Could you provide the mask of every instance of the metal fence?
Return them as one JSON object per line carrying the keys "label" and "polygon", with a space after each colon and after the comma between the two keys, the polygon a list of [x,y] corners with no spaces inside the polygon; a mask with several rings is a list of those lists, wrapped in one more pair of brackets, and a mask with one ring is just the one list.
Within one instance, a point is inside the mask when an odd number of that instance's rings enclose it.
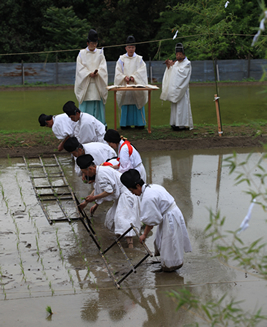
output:
{"label": "metal fence", "polygon": [[[57,63],[22,63],[0,64],[0,85],[14,85],[35,83],[60,84],[60,85],[69,84],[74,84],[76,63],[75,62],[63,63],[55,62]],[[220,60],[216,61],[216,69],[219,80],[235,80],[240,81],[247,78],[254,78],[255,80],[259,80],[263,73],[263,69],[267,64],[267,60],[263,59],[240,59],[235,60]],[[203,61],[192,61],[192,70],[191,81],[200,81],[198,82],[215,81],[213,63],[210,59]],[[161,83],[165,68],[164,61],[152,61],[146,63],[149,81],[149,83]],[[114,80],[115,67],[116,63],[115,61],[107,61],[108,71],[108,81],[111,85]]]}

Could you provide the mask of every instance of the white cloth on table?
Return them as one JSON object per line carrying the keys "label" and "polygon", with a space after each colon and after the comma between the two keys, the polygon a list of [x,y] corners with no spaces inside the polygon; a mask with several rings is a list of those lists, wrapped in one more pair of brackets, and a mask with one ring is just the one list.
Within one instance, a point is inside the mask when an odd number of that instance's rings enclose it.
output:
{"label": "white cloth on table", "polygon": [[[131,223],[136,227],[139,232],[140,228],[140,201],[138,197],[134,195],[121,183],[120,179],[121,173],[111,167],[97,166],[96,171],[95,184],[94,182],[95,192],[95,196],[105,191],[111,194],[106,197],[96,200],[96,204],[100,204],[106,201],[114,201],[113,205],[108,211],[106,215],[105,224],[106,227],[117,235],[117,234],[122,235],[130,226],[131,228]],[[127,237],[131,237],[136,235],[132,229],[130,232],[126,234]]]}
{"label": "white cloth on table", "polygon": [[181,62],[176,61],[174,65],[169,68],[170,69],[166,68],[163,78],[162,87],[162,91],[160,99],[171,102],[171,108],[170,125],[179,126],[186,126],[193,130],[193,122],[191,109],[189,89],[189,85],[191,73],[191,62],[186,58]]}
{"label": "white cloth on table", "polygon": [[[90,154],[94,158],[94,162],[96,166],[100,165],[108,159],[112,158],[117,156],[117,155],[114,149],[113,149],[107,144],[99,142],[92,142],[90,143],[83,144],[82,143],[85,154]],[[82,175],[81,169],[79,167],[76,162],[76,157],[75,159],[75,171],[78,176]]]}
{"label": "white cloth on table", "polygon": [[[108,82],[107,63],[102,49],[95,49],[95,51],[91,51],[87,48],[80,51],[76,61],[76,73],[74,91],[77,99],[80,104],[84,101],[91,101],[98,100],[102,99],[105,105],[107,98],[108,94],[108,90],[106,89]],[[90,77],[89,74],[94,72],[97,68],[99,74],[95,77]]]}
{"label": "white cloth on table", "polygon": [[83,144],[93,142],[100,142],[105,143],[104,139],[105,131],[105,125],[98,120],[96,118],[89,114],[81,112],[80,114],[80,118],[76,124],[73,135],[78,139],[79,143]]}
{"label": "white cloth on table", "polygon": [[62,140],[64,140],[67,136],[71,136],[73,133],[74,129],[76,125],[76,122],[72,121],[68,116],[66,113],[65,113],[54,116],[53,115],[53,120],[52,131],[57,139]]}
{"label": "white cloth on table", "polygon": [[154,241],[155,253],[159,253],[161,258],[161,266],[170,269],[179,266],[183,263],[183,253],[192,251],[191,245],[185,223],[182,213],[176,204],[173,197],[166,191],[164,187],[154,184],[149,185],[143,185],[142,187],[140,220],[145,224],[149,226],[158,226]]}
{"label": "white cloth on table", "polygon": [[120,158],[119,163],[120,163],[119,170],[122,174],[130,169],[134,169],[138,170],[140,174],[142,179],[146,182],[146,172],[144,167],[142,161],[141,157],[138,151],[131,145],[133,149],[133,151],[131,155],[129,153],[129,149],[126,143],[123,146],[124,140],[121,140],[119,144],[118,151],[118,157]]}
{"label": "white cloth on table", "polygon": [[[129,82],[129,85],[134,84],[148,85],[147,72],[146,65],[141,56],[137,55],[136,53],[130,58],[127,53],[120,56],[116,64],[115,73],[114,85],[121,85],[126,86],[127,84],[124,78],[132,76],[134,78],[134,82]],[[120,107],[124,105],[130,105],[135,104],[139,110],[147,103],[148,99],[148,91],[117,91],[117,98],[118,106]]]}

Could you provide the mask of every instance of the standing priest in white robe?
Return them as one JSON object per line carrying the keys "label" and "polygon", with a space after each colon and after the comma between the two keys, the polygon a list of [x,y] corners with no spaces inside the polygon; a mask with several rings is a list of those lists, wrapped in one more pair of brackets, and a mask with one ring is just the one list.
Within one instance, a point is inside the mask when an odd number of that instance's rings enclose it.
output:
{"label": "standing priest in white robe", "polygon": [[146,226],[143,235],[140,236],[140,242],[144,241],[153,227],[158,226],[156,233],[154,244],[155,250],[155,256],[160,255],[161,259],[161,266],[163,271],[173,271],[182,267],[183,265],[183,258],[184,252],[191,252],[192,250],[190,241],[183,216],[180,210],[176,204],[174,198],[168,193],[164,187],[156,184],[145,184],[137,170],[131,169],[121,175],[121,181],[134,195],[141,196],[140,215],[140,219]]}
{"label": "standing priest in white robe", "polygon": [[185,55],[184,49],[182,43],[177,43],[175,47],[177,61],[167,60],[166,63],[167,66],[163,77],[162,86],[162,92],[160,98],[165,101],[167,100],[171,102],[171,107],[170,124],[173,130],[178,131],[189,129],[193,129],[193,122],[191,109],[189,89],[189,85],[191,73],[191,63]]}
{"label": "standing priest in white robe", "polygon": [[[128,36],[126,43],[126,54],[120,56],[117,62],[115,70],[115,74],[114,85],[124,85],[122,86],[136,84],[148,85],[147,72],[146,65],[141,56],[135,53],[135,38],[132,36]],[[133,125],[137,128],[143,129],[146,123],[145,116],[145,109],[144,107],[148,100],[148,96],[147,91],[117,91],[117,97],[118,105],[121,109],[121,113],[120,126],[123,129],[129,128]]]}
{"label": "standing priest in white robe", "polygon": [[[120,179],[121,173],[114,169],[108,166],[96,166],[94,163],[94,158],[90,154],[86,155],[83,155],[77,158],[77,164],[84,175],[83,177],[87,176],[94,181],[94,191],[84,199],[86,200],[79,205],[82,209],[90,202],[96,202],[90,209],[91,214],[94,213],[98,206],[105,201],[114,201],[113,206],[108,211],[106,215],[105,224],[106,227],[117,235],[122,235],[127,229],[131,227],[131,223],[136,227],[139,232],[140,228],[140,219],[139,215],[140,211],[140,203],[137,197],[136,197],[121,183]],[[130,249],[133,248],[133,237],[135,234],[133,230],[125,235]]]}
{"label": "standing priest in white robe", "polygon": [[62,151],[63,150],[65,141],[73,134],[76,123],[76,122],[70,120],[66,113],[62,114],[56,115],[51,115],[41,114],[38,119],[41,127],[45,126],[53,129],[52,130],[52,131],[57,139],[61,140],[61,142],[58,146],[58,151]]}
{"label": "standing priest in white robe", "polygon": [[74,136],[78,139],[79,143],[83,144],[93,142],[103,142],[105,143],[104,139],[105,131],[105,125],[91,115],[86,113],[81,112],[75,105],[74,101],[68,101],[63,107],[63,111],[67,114],[72,121],[77,122],[72,136]]}
{"label": "standing priest in white robe", "polygon": [[84,112],[92,115],[106,126],[105,113],[105,105],[107,100],[108,92],[107,88],[108,80],[107,65],[103,50],[104,49],[97,49],[98,37],[96,30],[91,29],[88,34],[87,43],[88,47],[80,51],[77,57],[76,64],[76,73],[74,91],[79,104],[79,109]]}
{"label": "standing priest in white robe", "polygon": [[113,149],[107,144],[99,142],[93,142],[84,144],[80,144],[77,138],[75,137],[69,137],[64,144],[64,149],[72,154],[75,158],[75,171],[78,176],[82,176],[82,173],[76,162],[76,158],[80,156],[85,154],[89,154],[94,158],[94,162],[97,166],[102,164],[108,160],[113,158],[117,156],[117,155],[114,149]]}

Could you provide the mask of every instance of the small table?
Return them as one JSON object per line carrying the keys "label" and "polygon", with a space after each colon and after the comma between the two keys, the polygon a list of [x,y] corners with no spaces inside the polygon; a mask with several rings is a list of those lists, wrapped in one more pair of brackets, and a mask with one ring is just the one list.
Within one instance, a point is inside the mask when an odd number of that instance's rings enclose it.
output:
{"label": "small table", "polygon": [[109,89],[109,91],[114,91],[114,129],[117,130],[117,124],[116,120],[117,116],[117,112],[116,107],[117,107],[116,96],[116,92],[119,91],[148,91],[148,133],[151,133],[151,91],[154,90],[158,89],[160,88],[141,87],[117,87]]}

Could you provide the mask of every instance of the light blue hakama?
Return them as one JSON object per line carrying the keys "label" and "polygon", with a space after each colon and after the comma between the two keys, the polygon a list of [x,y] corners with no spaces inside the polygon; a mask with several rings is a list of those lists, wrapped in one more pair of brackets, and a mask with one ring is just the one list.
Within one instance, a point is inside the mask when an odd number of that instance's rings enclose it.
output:
{"label": "light blue hakama", "polygon": [[79,109],[83,112],[87,113],[93,116],[105,125],[106,125],[105,114],[105,106],[103,103],[102,98],[100,101],[94,100],[96,101],[83,101],[82,104],[79,105]]}
{"label": "light blue hakama", "polygon": [[145,114],[145,110],[144,106],[140,109],[138,109],[136,105],[123,105],[121,108],[121,113],[120,126],[124,127],[129,126],[144,126],[146,125]]}

